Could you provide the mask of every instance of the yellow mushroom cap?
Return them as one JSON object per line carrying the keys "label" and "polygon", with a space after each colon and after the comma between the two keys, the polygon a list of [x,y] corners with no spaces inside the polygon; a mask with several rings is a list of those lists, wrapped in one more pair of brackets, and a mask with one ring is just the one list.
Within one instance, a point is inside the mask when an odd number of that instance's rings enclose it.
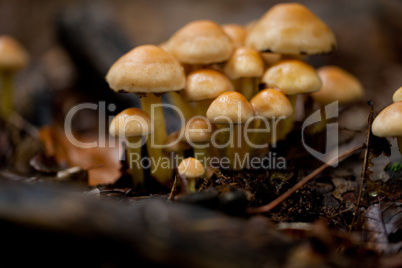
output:
{"label": "yellow mushroom cap", "polygon": [[198,101],[216,98],[220,94],[227,91],[233,91],[233,86],[230,80],[223,74],[217,71],[210,69],[201,69],[190,73],[187,77],[186,81],[186,85],[182,93],[183,98],[189,101]]}
{"label": "yellow mushroom cap", "polygon": [[253,117],[253,108],[252,106],[243,95],[237,92],[233,91],[234,92],[225,92],[220,95],[213,101],[208,109],[206,114],[211,123],[218,124],[241,124],[246,123],[249,119]]}
{"label": "yellow mushroom cap", "polygon": [[151,133],[151,120],[149,116],[143,110],[136,108],[129,108],[122,111],[114,117],[109,127],[109,133],[113,136],[122,136],[127,137],[140,136],[147,135]]}
{"label": "yellow mushroom cap", "polygon": [[193,179],[198,178],[203,176],[205,172],[205,169],[202,163],[198,160],[194,158],[190,157],[188,158],[187,158],[182,161],[181,162],[178,167],[178,172],[180,175],[190,179]]}
{"label": "yellow mushroom cap", "polygon": [[231,57],[226,63],[224,67],[224,72],[228,77],[232,79],[236,79],[242,77],[261,77],[264,72],[264,62],[261,57],[259,53],[255,50],[251,48],[243,47],[238,47],[234,52]]}
{"label": "yellow mushroom cap", "polygon": [[0,70],[5,71],[15,71],[19,70],[23,68],[28,64],[29,58],[27,51],[25,50],[19,42],[12,37],[7,35],[2,35],[0,38]]}
{"label": "yellow mushroom cap", "polygon": [[293,109],[291,104],[288,98],[281,92],[275,89],[269,88],[271,89],[265,89],[261,91],[253,97],[250,101],[252,105],[254,110],[254,114],[257,116],[262,116],[266,118],[275,118],[283,116],[288,117],[293,113]]}
{"label": "yellow mushroom cap", "polygon": [[363,87],[359,80],[355,76],[343,69],[339,67],[335,66],[324,66],[317,69],[317,72],[322,82],[322,85],[320,90],[311,94],[312,98],[318,103],[326,105],[335,101],[339,101],[339,103],[344,104],[352,102],[361,99],[364,93]]}
{"label": "yellow mushroom cap", "polygon": [[235,48],[237,47],[244,46],[246,36],[247,32],[245,27],[241,25],[237,24],[233,24],[229,23],[230,24],[224,24],[221,26],[223,30],[231,39]]}
{"label": "yellow mushroom cap", "polygon": [[395,102],[402,101],[402,87],[400,87],[393,95],[393,102]]}
{"label": "yellow mushroom cap", "polygon": [[402,101],[398,101],[393,103],[380,112],[373,122],[372,127],[372,133],[379,137],[395,137],[402,136]]}
{"label": "yellow mushroom cap", "polygon": [[254,48],[260,51],[268,51],[285,54],[313,54],[326,53],[332,51],[336,45],[335,37],[331,29],[319,18],[303,5],[296,3],[285,3],[278,4],[269,9],[257,22],[250,30],[246,38],[246,46]]}
{"label": "yellow mushroom cap", "polygon": [[214,130],[214,126],[210,123],[208,119],[204,117],[194,117],[189,120],[186,125],[185,130],[185,138],[188,142],[197,143],[205,143],[210,141],[211,139],[212,134]]}
{"label": "yellow mushroom cap", "polygon": [[187,24],[177,31],[169,40],[167,45],[168,51],[172,53],[180,62],[190,64],[208,64],[226,61],[231,55],[233,48],[232,42],[229,36],[225,34],[220,25],[208,20],[197,20]]}
{"label": "yellow mushroom cap", "polygon": [[171,91],[175,91],[183,89],[185,85],[185,76],[183,68],[175,57],[166,51],[159,47],[154,45],[142,45],[136,47],[118,59],[110,68],[106,76],[106,80],[111,88],[115,91],[123,90],[127,92],[138,93],[163,93]]}
{"label": "yellow mushroom cap", "polygon": [[313,67],[306,63],[302,61],[298,60],[283,60],[269,67],[263,75],[262,80],[269,88],[275,87],[282,92],[287,95],[292,95],[306,93],[311,93],[319,90],[321,86],[321,81],[316,71]]}
{"label": "yellow mushroom cap", "polygon": [[176,153],[186,151],[184,150],[188,150],[192,147],[189,144],[184,141],[180,139],[180,131],[175,131],[168,135],[165,142],[165,146],[167,146],[163,149],[169,152],[173,152]]}

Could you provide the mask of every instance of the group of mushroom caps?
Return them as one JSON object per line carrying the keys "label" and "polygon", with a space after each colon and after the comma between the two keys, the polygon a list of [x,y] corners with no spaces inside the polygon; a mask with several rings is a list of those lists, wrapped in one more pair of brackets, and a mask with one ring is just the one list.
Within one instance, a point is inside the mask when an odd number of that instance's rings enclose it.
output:
{"label": "group of mushroom caps", "polygon": [[[115,136],[127,137],[127,153],[141,154],[137,146],[131,146],[133,142],[137,144],[143,136],[149,136],[146,140],[149,157],[158,158],[174,154],[182,156],[184,151],[193,146],[194,156],[177,164],[179,176],[194,180],[198,177],[208,176],[209,165],[204,160],[212,156],[227,158],[231,169],[236,170],[235,155],[242,159],[248,154],[252,157],[266,154],[271,143],[284,139],[292,129],[295,118],[296,103],[310,95],[316,106],[322,108],[327,104],[337,101],[341,104],[351,103],[363,97],[364,91],[360,81],[353,75],[337,66],[324,66],[316,69],[304,61],[309,55],[329,53],[336,47],[335,37],[331,29],[306,7],[298,3],[275,4],[259,19],[244,26],[237,24],[227,24],[221,25],[209,20],[197,20],[186,24],[160,45],[141,45],[134,48],[116,61],[105,76],[110,88],[118,92],[132,92],[141,97],[142,110],[138,108],[128,108],[116,116],[110,126],[110,133]],[[163,94],[167,94],[169,101],[183,114],[184,122],[181,129],[167,135],[162,107],[159,105]],[[168,167],[151,166],[151,175],[162,184],[169,184],[172,180],[173,169]],[[142,171],[136,165],[130,169],[135,185],[141,185],[143,181]],[[244,135],[246,126],[260,131]],[[159,145],[165,143],[164,149],[152,146],[152,141]],[[194,191],[194,184],[188,183],[190,192]],[[283,119],[275,126],[274,121],[278,118]],[[244,141],[252,141],[252,146]],[[211,144],[212,138],[216,144]]]}

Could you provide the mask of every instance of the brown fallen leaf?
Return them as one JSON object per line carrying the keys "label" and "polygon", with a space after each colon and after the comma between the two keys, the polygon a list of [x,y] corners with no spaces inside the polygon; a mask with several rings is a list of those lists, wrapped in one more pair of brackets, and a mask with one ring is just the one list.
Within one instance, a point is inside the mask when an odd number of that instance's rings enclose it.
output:
{"label": "brown fallen leaf", "polygon": [[382,203],[380,203],[371,205],[365,212],[366,222],[366,226],[365,226],[369,233],[369,237],[368,246],[380,253],[390,254],[397,253],[402,251],[402,240],[401,236],[402,228],[402,203],[398,202],[390,202]]}
{"label": "brown fallen leaf", "polygon": [[81,142],[98,142],[98,144],[104,143],[106,146],[98,146],[91,148],[81,148],[71,143],[61,128],[53,125],[51,125],[40,128],[40,139],[44,146],[46,156],[55,158],[56,162],[61,166],[66,165],[70,167],[74,167],[76,166],[89,171],[89,185],[94,186],[102,184],[110,184],[115,182],[120,176],[120,167],[119,152],[121,152],[121,145],[117,143],[114,139],[109,140],[114,143],[109,145],[108,136],[104,140],[100,140],[96,137],[90,136],[83,136],[75,135],[75,138]]}

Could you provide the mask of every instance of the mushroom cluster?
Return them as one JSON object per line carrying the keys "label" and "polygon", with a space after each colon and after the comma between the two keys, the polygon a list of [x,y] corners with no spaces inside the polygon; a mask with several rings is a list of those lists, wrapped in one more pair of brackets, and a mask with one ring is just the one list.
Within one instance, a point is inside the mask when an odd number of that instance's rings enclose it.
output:
{"label": "mushroom cluster", "polygon": [[[162,184],[171,185],[175,166],[180,166],[186,152],[203,165],[204,176],[208,179],[215,168],[224,168],[230,170],[239,170],[247,167],[245,163],[252,157],[262,156],[267,153],[271,144],[286,137],[293,128],[298,105],[304,105],[303,100],[309,95],[322,107],[332,101],[349,102],[362,97],[363,89],[357,78],[338,67],[328,67],[317,70],[306,62],[309,55],[328,53],[334,50],[336,43],[334,34],[324,22],[303,5],[295,3],[275,4],[260,18],[245,26],[233,23],[220,25],[210,20],[198,20],[190,22],[178,30],[167,40],[159,45],[144,45],[136,47],[115,62],[105,77],[112,89],[118,92],[128,92],[135,93],[141,98],[142,110],[148,115],[151,126],[147,126],[147,146],[148,156],[152,158],[151,175]],[[183,116],[181,129],[168,135],[160,98],[165,92],[172,105],[176,106]],[[159,159],[167,157],[172,165],[162,168]],[[194,185],[192,181],[189,192],[194,191]],[[342,94],[349,91],[348,99]],[[173,162],[172,155],[176,156]]]}

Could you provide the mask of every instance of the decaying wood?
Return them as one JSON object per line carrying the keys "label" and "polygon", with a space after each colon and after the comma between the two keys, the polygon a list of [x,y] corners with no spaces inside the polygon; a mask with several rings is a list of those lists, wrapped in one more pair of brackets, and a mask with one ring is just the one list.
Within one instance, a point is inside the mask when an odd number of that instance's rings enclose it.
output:
{"label": "decaying wood", "polygon": [[[77,189],[64,186],[63,190],[47,185],[37,185],[23,184],[0,179],[0,225],[3,231],[2,242],[9,246],[8,250],[18,250],[20,256],[33,256],[32,262],[43,256],[42,262],[49,262],[48,255],[61,264],[72,263],[106,264],[149,263],[154,266],[175,267],[279,267],[282,262],[286,260],[287,253],[298,244],[273,229],[261,216],[247,219],[234,218],[212,211],[193,206],[171,203],[165,200],[149,199],[133,202],[122,203],[107,202],[111,199],[88,198],[81,194],[82,189]],[[24,258],[15,260],[18,264]],[[6,259],[11,257],[1,256]]]}

